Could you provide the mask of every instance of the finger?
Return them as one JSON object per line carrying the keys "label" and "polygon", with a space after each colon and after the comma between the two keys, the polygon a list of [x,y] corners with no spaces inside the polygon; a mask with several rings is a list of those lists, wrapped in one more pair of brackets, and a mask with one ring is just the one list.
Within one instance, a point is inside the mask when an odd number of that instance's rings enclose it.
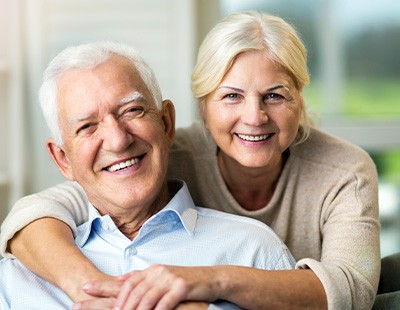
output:
{"label": "finger", "polygon": [[118,280],[120,280],[124,281],[128,279],[136,273],[139,273],[139,271],[134,270],[136,271],[131,271],[125,274],[123,274],[117,277]]}
{"label": "finger", "polygon": [[115,305],[116,298],[99,298],[98,299],[94,299],[82,301],[74,305],[72,309],[75,310],[90,310],[97,309],[108,310],[112,310]]}
{"label": "finger", "polygon": [[[121,305],[120,308],[124,310],[137,309],[138,306],[145,295],[151,288],[151,286],[144,281],[142,281],[130,289],[126,299],[122,307]],[[119,296],[117,301],[118,303],[119,301]]]}
{"label": "finger", "polygon": [[158,310],[173,309],[179,305],[182,301],[185,301],[188,292],[187,287],[183,281],[177,281],[171,289],[165,293],[162,297],[158,302],[154,310]]}
{"label": "finger", "polygon": [[[132,292],[139,283],[144,280],[143,274],[139,272],[135,272],[134,274],[132,273],[128,279],[124,281],[117,297],[116,304],[116,306],[120,308],[121,309],[134,309],[133,307],[131,308],[126,308],[125,305],[128,299],[130,298],[130,304],[134,304],[135,298],[133,293],[131,297]],[[137,299],[136,302],[136,306],[138,302],[138,300]]]}
{"label": "finger", "polygon": [[84,292],[90,295],[98,297],[117,297],[124,282],[120,280],[113,280],[111,281],[92,281],[88,283],[86,283],[83,287]]}
{"label": "finger", "polygon": [[161,290],[157,287],[153,287],[148,290],[145,293],[141,299],[140,299],[136,310],[146,310],[155,309],[155,307],[158,303],[163,297],[163,295],[168,292],[166,292]]}

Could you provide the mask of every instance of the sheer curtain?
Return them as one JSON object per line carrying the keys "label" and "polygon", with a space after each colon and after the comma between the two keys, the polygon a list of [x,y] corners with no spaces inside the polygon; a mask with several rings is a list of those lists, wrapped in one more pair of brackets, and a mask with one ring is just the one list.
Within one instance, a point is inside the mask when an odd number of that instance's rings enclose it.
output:
{"label": "sheer curtain", "polygon": [[95,40],[112,40],[129,44],[136,48],[154,70],[159,81],[164,97],[173,100],[177,111],[177,127],[188,125],[196,118],[197,109],[190,88],[190,75],[194,64],[196,32],[195,1],[179,0],[121,0],[115,1],[93,0],[70,1],[60,0],[0,0],[0,37],[5,39],[0,40],[0,146],[0,185],[4,190],[0,189],[0,221],[14,201],[23,195],[41,190],[64,180],[47,154],[44,143],[48,133],[39,109],[37,99],[38,90],[42,73],[50,59],[67,46]]}
{"label": "sheer curtain", "polygon": [[1,39],[0,46],[0,139],[0,220],[4,217],[7,211],[7,206],[14,201],[24,193],[26,168],[25,135],[26,124],[25,117],[26,110],[23,105],[24,99],[22,68],[22,49],[21,20],[20,16],[21,12],[21,0],[16,0],[12,1],[0,0]]}

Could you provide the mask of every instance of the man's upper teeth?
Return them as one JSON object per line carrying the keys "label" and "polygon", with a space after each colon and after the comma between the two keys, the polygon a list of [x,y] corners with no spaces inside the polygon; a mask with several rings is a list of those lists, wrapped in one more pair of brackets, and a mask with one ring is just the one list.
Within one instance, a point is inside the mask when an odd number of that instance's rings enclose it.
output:
{"label": "man's upper teeth", "polygon": [[248,135],[238,134],[239,137],[244,140],[251,141],[259,141],[267,139],[270,136],[268,135],[256,135],[258,136]]}
{"label": "man's upper teeth", "polygon": [[107,169],[108,171],[112,172],[126,168],[131,166],[139,162],[139,160],[138,158],[134,158],[129,160],[128,160],[124,162],[119,163],[111,166]]}

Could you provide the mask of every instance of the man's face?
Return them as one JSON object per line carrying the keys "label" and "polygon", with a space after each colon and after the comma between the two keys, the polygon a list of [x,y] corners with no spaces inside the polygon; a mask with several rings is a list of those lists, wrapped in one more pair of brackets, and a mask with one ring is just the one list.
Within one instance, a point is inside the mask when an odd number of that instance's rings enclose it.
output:
{"label": "man's face", "polygon": [[131,213],[132,209],[140,210],[158,207],[154,204],[165,205],[165,180],[168,162],[168,150],[174,140],[174,110],[171,101],[164,101],[162,110],[158,110],[152,96],[135,68],[125,58],[114,56],[92,70],[72,69],[62,74],[58,81],[58,100],[60,116],[60,124],[64,145],[59,149],[51,139],[47,145],[49,153],[65,177],[71,180],[76,180],[84,189],[91,203],[103,214],[107,213],[119,218]]}

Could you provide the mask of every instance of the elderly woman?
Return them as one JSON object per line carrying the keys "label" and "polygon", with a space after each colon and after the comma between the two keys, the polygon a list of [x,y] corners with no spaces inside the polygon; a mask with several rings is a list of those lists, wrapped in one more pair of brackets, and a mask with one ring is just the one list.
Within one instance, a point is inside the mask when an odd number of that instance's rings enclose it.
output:
{"label": "elderly woman", "polygon": [[[222,298],[247,309],[290,308],[368,309],[372,306],[378,286],[380,268],[377,178],[375,166],[366,152],[355,146],[326,134],[311,126],[302,95],[302,91],[309,81],[306,60],[306,50],[294,29],[282,19],[264,13],[249,12],[230,15],[212,29],[200,47],[197,64],[192,75],[192,88],[198,100],[202,121],[178,130],[175,144],[170,153],[169,177],[182,179],[187,182],[196,204],[223,211],[252,217],[270,225],[287,245],[297,261],[296,270],[278,271],[257,270],[238,266],[197,267],[189,268],[166,266],[154,281],[147,270],[126,275],[116,304],[133,307],[141,300],[157,300],[160,309],[172,308],[182,300],[212,301]],[[105,279],[79,252],[73,245],[72,234],[64,222],[75,232],[77,226],[86,219],[86,198],[82,190],[74,183],[65,183],[38,194],[26,197],[17,202],[2,227],[2,253],[6,255],[6,247],[36,272],[61,287],[75,300],[84,300],[79,288],[90,279]],[[85,292],[94,295],[107,292],[112,282],[92,282]],[[176,280],[181,290],[171,290]],[[91,304],[83,302],[81,308]]]}

